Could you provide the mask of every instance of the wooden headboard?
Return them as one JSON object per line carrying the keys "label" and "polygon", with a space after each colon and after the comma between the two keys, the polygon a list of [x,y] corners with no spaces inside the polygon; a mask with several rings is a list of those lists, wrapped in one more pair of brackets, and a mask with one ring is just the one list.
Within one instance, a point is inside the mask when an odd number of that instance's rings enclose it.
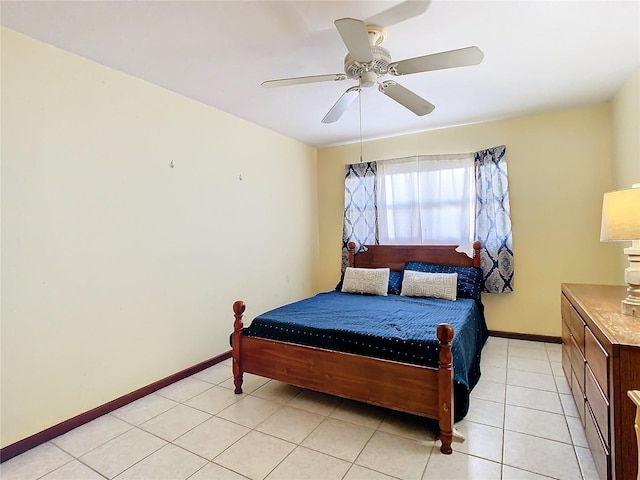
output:
{"label": "wooden headboard", "polygon": [[349,266],[364,268],[379,268],[388,267],[393,271],[402,271],[406,262],[413,261],[429,262],[443,265],[480,267],[480,249],[481,245],[479,241],[474,241],[473,246],[474,254],[472,259],[464,253],[456,252],[457,245],[364,245],[368,250],[355,254],[355,245],[352,241],[348,244],[349,250]]}

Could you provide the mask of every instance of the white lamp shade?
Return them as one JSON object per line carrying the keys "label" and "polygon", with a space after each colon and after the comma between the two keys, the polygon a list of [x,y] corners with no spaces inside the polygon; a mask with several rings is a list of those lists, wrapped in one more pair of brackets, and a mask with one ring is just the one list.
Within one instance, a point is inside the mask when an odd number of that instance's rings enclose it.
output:
{"label": "white lamp shade", "polygon": [[603,202],[601,231],[601,241],[619,241],[640,240],[640,188],[629,189],[609,192],[604,195]]}

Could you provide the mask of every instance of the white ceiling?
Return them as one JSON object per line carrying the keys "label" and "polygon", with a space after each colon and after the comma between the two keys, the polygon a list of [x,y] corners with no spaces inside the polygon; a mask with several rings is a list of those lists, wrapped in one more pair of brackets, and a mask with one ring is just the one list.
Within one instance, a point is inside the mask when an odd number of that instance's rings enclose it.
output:
{"label": "white ceiling", "polygon": [[[358,141],[360,136],[358,101],[336,124],[321,124],[321,119],[347,88],[356,85],[355,81],[328,82],[267,89],[259,85],[264,80],[308,75],[342,73],[346,49],[333,23],[336,18],[351,17],[364,20],[380,14],[384,18],[391,18],[387,10],[402,2],[392,1],[1,1],[1,25],[243,118],[313,146],[321,147]],[[387,38],[382,45],[390,51],[393,61],[475,45],[481,48],[486,56],[480,65],[392,78],[437,106],[432,113],[420,118],[371,87],[362,93],[362,134],[365,139],[382,137],[608,101],[640,63],[640,2],[636,0],[618,1],[434,1],[422,15],[386,27]]]}

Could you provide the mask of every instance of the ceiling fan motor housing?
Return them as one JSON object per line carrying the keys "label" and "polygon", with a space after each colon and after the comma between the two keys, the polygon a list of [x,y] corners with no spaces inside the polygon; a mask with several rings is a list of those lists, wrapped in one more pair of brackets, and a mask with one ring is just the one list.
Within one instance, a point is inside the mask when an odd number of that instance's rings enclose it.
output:
{"label": "ceiling fan motor housing", "polygon": [[[365,74],[368,72],[375,72],[375,76],[387,74],[389,65],[391,62],[391,56],[388,50],[379,46],[371,46],[371,49],[374,61],[369,64],[362,64],[353,59],[350,54],[347,54],[344,61],[344,66],[345,72],[349,78],[356,79],[363,78],[367,83],[371,81],[370,76]],[[370,85],[363,85],[364,86],[372,86]]]}

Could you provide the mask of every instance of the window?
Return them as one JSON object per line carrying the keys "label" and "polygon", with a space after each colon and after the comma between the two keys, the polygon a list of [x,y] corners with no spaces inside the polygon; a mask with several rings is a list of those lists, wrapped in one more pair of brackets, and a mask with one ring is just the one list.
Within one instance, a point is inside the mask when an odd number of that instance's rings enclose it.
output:
{"label": "window", "polygon": [[459,244],[464,251],[470,251],[475,234],[475,178],[473,154],[439,156],[421,156],[378,162],[377,182],[379,240],[381,244]]}

